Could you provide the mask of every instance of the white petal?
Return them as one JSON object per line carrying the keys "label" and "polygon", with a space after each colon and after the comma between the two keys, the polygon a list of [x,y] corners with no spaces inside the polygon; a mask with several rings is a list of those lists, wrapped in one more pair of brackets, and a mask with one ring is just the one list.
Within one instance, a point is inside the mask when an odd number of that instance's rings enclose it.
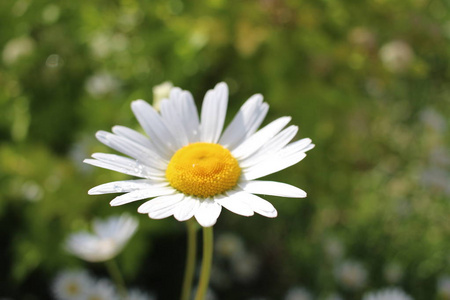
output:
{"label": "white petal", "polygon": [[150,178],[157,181],[165,181],[165,174],[162,172],[155,169],[150,168],[134,160],[124,157],[112,154],[98,153],[94,153],[92,156],[97,159],[86,159],[82,162],[89,164],[99,167],[142,178]]}
{"label": "white petal", "polygon": [[256,194],[261,194],[275,196],[297,198],[303,198],[307,196],[306,192],[294,186],[285,183],[270,181],[259,181],[253,180],[255,181],[250,181],[238,184],[245,191],[249,193]]}
{"label": "white petal", "polygon": [[175,219],[179,221],[185,221],[193,217],[197,210],[200,205],[200,201],[198,199],[190,197],[185,197],[185,198],[178,206],[174,214]]}
{"label": "white petal", "polygon": [[162,210],[164,210],[169,207],[171,207],[178,204],[183,200],[185,196],[181,193],[177,193],[172,195],[162,196],[156,198],[148,201],[139,206],[138,211],[140,213],[150,213]]}
{"label": "white petal", "polygon": [[227,109],[228,95],[228,86],[222,82],[215,86],[214,90],[209,90],[206,94],[203,102],[201,114],[201,128],[200,139],[202,142],[215,143],[219,140],[223,127],[225,119]]}
{"label": "white petal", "polygon": [[271,218],[273,218],[277,216],[277,212],[273,205],[269,202],[267,200],[263,199],[258,196],[246,192],[242,192],[242,197],[243,201],[247,203],[254,211],[255,212],[261,215]]}
{"label": "white petal", "polygon": [[257,163],[265,160],[269,156],[267,155],[272,155],[280,150],[284,147],[293,139],[296,134],[298,130],[298,126],[291,125],[282,131],[272,138],[265,144],[255,153],[249,157],[239,162],[239,165],[243,168],[249,167]]}
{"label": "white petal", "polygon": [[139,161],[148,166],[153,168],[157,168],[161,170],[165,170],[167,166],[168,162],[161,157],[157,153],[147,146],[140,144],[121,136],[115,135],[105,131],[98,131],[96,134],[97,139],[104,144],[122,153],[134,158]]}
{"label": "white petal", "polygon": [[161,117],[155,110],[152,106],[143,100],[137,100],[133,101],[131,106],[134,113],[139,122],[147,134],[151,139],[156,147],[163,153],[167,153],[170,158],[175,151],[181,147],[181,146],[173,136],[169,130],[164,123]]}
{"label": "white petal", "polygon": [[289,117],[282,117],[272,122],[245,140],[242,144],[232,151],[233,156],[238,159],[244,159],[250,156],[266,143],[279,132],[284,128],[291,118]]}
{"label": "white petal", "polygon": [[247,169],[243,170],[243,177],[247,180],[251,180],[259,178],[277,172],[293,165],[297,163],[303,159],[307,155],[302,152],[298,152],[286,157],[275,156],[269,159],[255,165]]}
{"label": "white petal", "polygon": [[[166,126],[170,131],[175,138],[180,144],[180,146],[186,146],[189,142],[188,136],[185,130],[185,126],[176,106],[177,104],[174,99],[165,99],[161,101],[160,107],[161,115]],[[173,97],[175,96],[170,96]]]}
{"label": "white petal", "polygon": [[140,190],[133,191],[126,194],[124,194],[113,199],[110,203],[111,206],[117,206],[143,199],[172,194],[176,193],[176,190],[171,187],[167,186],[168,187],[156,187],[148,189]]}
{"label": "white petal", "polygon": [[141,189],[148,189],[154,187],[160,187],[169,185],[167,182],[154,182],[150,180],[144,179],[139,180],[131,180],[119,181],[111,182],[99,185],[90,189],[88,192],[89,195],[95,195],[113,193],[122,193],[129,192]]}
{"label": "white petal", "polygon": [[198,142],[200,138],[200,123],[196,105],[192,96],[190,92],[187,91],[183,91],[180,97],[176,99],[176,105],[179,111],[180,116],[186,132],[190,143]]}
{"label": "white petal", "polygon": [[154,147],[148,138],[142,134],[134,130],[127,127],[116,125],[117,126],[113,126],[112,131],[117,135],[124,137],[137,143],[147,147],[153,149]]}
{"label": "white petal", "polygon": [[243,216],[251,216],[255,213],[254,212],[250,206],[245,202],[243,200],[241,196],[243,195],[242,192],[230,191],[228,191],[226,197],[221,197],[216,198],[216,202],[232,212]]}
{"label": "white petal", "polygon": [[225,130],[219,141],[219,143],[228,149],[232,150],[243,142],[248,137],[254,133],[263,121],[268,111],[269,107],[267,103],[263,103],[263,97],[259,93],[249,98],[242,106],[232,121]]}
{"label": "white petal", "polygon": [[216,223],[219,216],[221,212],[222,206],[217,203],[213,200],[209,199],[205,199],[201,201],[200,205],[195,213],[195,217],[199,224],[204,227],[208,227],[212,226]]}

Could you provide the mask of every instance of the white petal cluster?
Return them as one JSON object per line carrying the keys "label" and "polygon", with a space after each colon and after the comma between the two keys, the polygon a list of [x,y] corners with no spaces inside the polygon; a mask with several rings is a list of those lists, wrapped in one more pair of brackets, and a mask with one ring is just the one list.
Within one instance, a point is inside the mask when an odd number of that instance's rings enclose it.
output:
{"label": "white petal cluster", "polygon": [[113,216],[105,220],[96,219],[93,223],[93,234],[85,231],[71,234],[66,242],[66,250],[76,256],[84,260],[91,262],[101,262],[109,260],[116,256],[120,252],[137,229],[138,223],[136,219],[130,216],[124,214],[120,216]]}
{"label": "white petal cluster", "polygon": [[94,281],[92,277],[89,276],[87,272],[78,270],[72,271],[64,271],[58,274],[54,280],[52,286],[52,290],[53,294],[56,299],[67,300],[78,300],[83,298],[92,286]]}
{"label": "white petal cluster", "polygon": [[363,296],[363,300],[413,300],[413,298],[408,295],[402,290],[398,288],[385,288],[374,292],[368,293]]}
{"label": "white petal cluster", "polygon": [[293,287],[289,289],[284,299],[285,300],[312,300],[313,298],[312,294],[306,289],[302,287]]}
{"label": "white petal cluster", "polygon": [[[134,176],[140,179],[106,183],[91,189],[88,194],[125,193],[113,199],[110,204],[115,206],[150,198],[154,198],[139,206],[138,212],[148,214],[150,218],[159,219],[173,216],[181,222],[195,217],[199,224],[205,227],[214,226],[223,207],[241,216],[251,216],[255,213],[272,218],[277,216],[277,212],[271,203],[253,194],[261,194],[297,198],[307,197],[303,190],[285,183],[257,180],[262,177],[279,171],[300,162],[314,146],[308,137],[291,143],[298,130],[297,126],[287,126],[291,117],[281,117],[258,130],[266,115],[269,107],[260,94],[253,95],[245,102],[229,125],[224,129],[228,100],[228,86],[224,83],[219,83],[205,94],[200,116],[191,93],[172,87],[169,98],[161,101],[159,113],[144,100],[137,100],[132,103],[132,109],[147,136],[126,127],[116,126],[112,128],[112,133],[100,131],[96,135],[100,142],[130,157],[112,154],[96,153],[92,155],[93,159],[86,159],[85,163]],[[209,198],[202,198],[184,194],[170,186],[165,174],[169,161],[176,151],[185,146],[194,142],[215,143],[227,148],[238,162],[241,169],[241,176],[235,188]]]}

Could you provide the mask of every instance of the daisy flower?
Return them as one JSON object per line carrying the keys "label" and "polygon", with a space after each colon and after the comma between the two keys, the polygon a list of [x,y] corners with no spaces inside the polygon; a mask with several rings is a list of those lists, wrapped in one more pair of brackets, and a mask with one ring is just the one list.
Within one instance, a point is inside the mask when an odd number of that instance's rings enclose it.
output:
{"label": "daisy flower", "polygon": [[93,283],[93,279],[89,276],[87,272],[83,271],[63,271],[57,275],[53,282],[52,287],[52,291],[56,299],[61,300],[81,300],[85,294],[91,287]]}
{"label": "daisy flower", "polygon": [[133,218],[125,214],[118,216],[113,216],[105,220],[94,219],[93,228],[94,233],[90,233],[85,231],[80,232],[70,235],[65,245],[68,252],[86,261],[93,262],[101,262],[109,260],[116,256],[122,249],[135,232],[138,226],[138,222]]}
{"label": "daisy flower", "polygon": [[298,198],[306,197],[306,193],[301,189],[285,183],[270,181],[261,181],[257,179],[276,172],[298,163],[306,156],[305,152],[315,147],[308,137],[289,144],[299,129],[295,126],[286,127],[291,117],[282,117],[270,123],[258,131],[268,111],[268,105],[259,93],[248,99],[225,130],[224,129],[228,98],[228,86],[224,83],[218,83],[214,89],[207,92],[204,98],[200,117],[191,94],[178,88],[171,89],[169,99],[161,100],[160,113],[142,99],[132,102],[131,107],[147,136],[126,127],[116,126],[112,128],[112,133],[100,131],[95,134],[99,141],[131,158],[113,154],[97,153],[92,155],[93,159],[85,159],[86,163],[141,178],[141,179],[112,182],[100,185],[89,190],[89,194],[126,193],[113,199],[109,204],[116,206],[144,199],[154,198],[139,206],[138,212],[147,214],[154,219],[162,219],[173,215],[178,221],[185,221],[193,217],[205,228],[215,225],[223,207],[241,216],[251,216],[255,213],[272,218],[278,216],[274,205],[254,194],[260,194]]}

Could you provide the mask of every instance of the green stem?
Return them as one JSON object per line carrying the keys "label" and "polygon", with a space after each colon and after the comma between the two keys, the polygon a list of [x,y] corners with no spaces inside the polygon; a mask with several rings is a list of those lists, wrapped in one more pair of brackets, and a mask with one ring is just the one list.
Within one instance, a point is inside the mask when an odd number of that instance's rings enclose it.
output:
{"label": "green stem", "polygon": [[212,263],[213,253],[213,227],[203,227],[203,257],[200,278],[199,283],[196,295],[195,300],[204,300],[208,287],[209,283]]}
{"label": "green stem", "polygon": [[187,245],[186,264],[184,276],[181,296],[181,300],[190,300],[191,296],[192,285],[194,277],[196,260],[196,238],[197,226],[196,222],[192,219],[191,219],[186,222],[187,230]]}
{"label": "green stem", "polygon": [[115,260],[113,259],[112,259],[105,262],[108,271],[117,288],[120,295],[121,299],[126,299],[127,297],[126,287],[125,282],[117,264]]}

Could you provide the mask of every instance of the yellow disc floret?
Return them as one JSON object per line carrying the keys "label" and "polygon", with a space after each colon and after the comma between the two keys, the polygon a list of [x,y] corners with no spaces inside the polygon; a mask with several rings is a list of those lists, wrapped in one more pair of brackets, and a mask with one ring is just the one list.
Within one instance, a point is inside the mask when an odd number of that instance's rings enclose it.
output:
{"label": "yellow disc floret", "polygon": [[198,142],[186,146],[180,149],[174,154],[169,163],[166,172],[166,176],[171,186],[185,194],[204,198],[213,196],[222,193],[235,187],[239,179],[241,172],[238,162],[232,155],[229,150],[218,144]]}

